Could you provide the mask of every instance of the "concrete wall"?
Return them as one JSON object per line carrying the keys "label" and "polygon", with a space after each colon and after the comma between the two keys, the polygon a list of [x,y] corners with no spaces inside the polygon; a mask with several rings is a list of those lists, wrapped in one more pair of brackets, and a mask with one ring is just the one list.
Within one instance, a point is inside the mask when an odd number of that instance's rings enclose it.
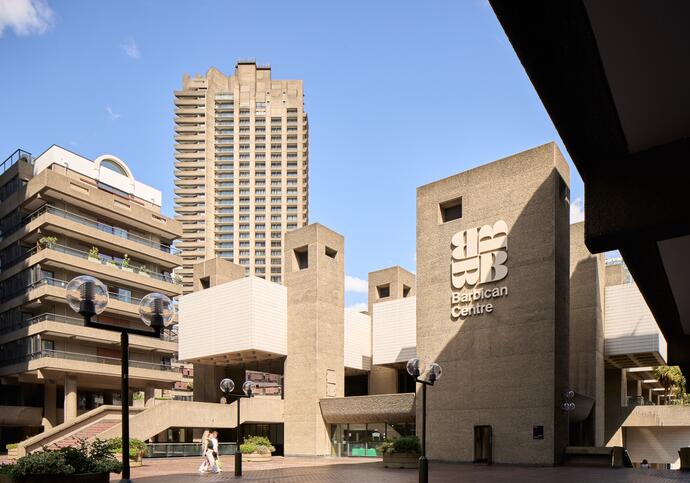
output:
{"label": "concrete wall", "polygon": [[[288,355],[285,366],[285,455],[327,455],[331,454],[329,426],[323,421],[319,404],[320,399],[344,396],[344,238],[318,223],[290,232],[286,235],[284,252],[285,282],[288,292]],[[298,253],[308,257],[301,267],[298,262]]]}
{"label": "concrete wall", "polygon": [[570,378],[572,390],[595,401],[592,412],[587,420],[582,423],[582,438],[578,441],[571,441],[571,444],[582,446],[602,446],[604,442],[604,414],[605,410],[604,397],[604,301],[605,267],[603,254],[592,255],[584,244],[584,223],[570,224]]}
{"label": "concrete wall", "polygon": [[[418,188],[417,199],[417,353],[422,360],[436,361],[444,368],[443,377],[428,393],[428,454],[432,460],[473,461],[474,425],[491,425],[493,429],[493,460],[498,463],[553,464],[558,462],[567,443],[567,416],[560,408],[563,393],[569,384],[568,369],[569,269],[569,173],[566,161],[553,142]],[[463,249],[462,231],[488,226],[495,236],[479,246],[468,231],[467,250]],[[462,202],[461,218],[443,222],[442,204],[460,198]],[[474,296],[474,289],[490,290],[492,298],[453,304],[453,296]],[[483,314],[453,317],[453,306],[475,311],[484,310]],[[507,259],[496,252],[502,251],[500,231],[507,230]],[[533,439],[534,426],[544,426],[544,439]],[[501,265],[508,268],[508,274],[495,282],[487,282],[503,275]],[[485,253],[483,261],[473,253],[475,248]],[[483,281],[488,283],[475,284],[475,273]],[[452,241],[457,242],[458,253],[452,250]],[[507,224],[504,228],[497,224],[501,219]],[[417,425],[422,421],[418,407]],[[479,271],[478,261],[485,267]]]}

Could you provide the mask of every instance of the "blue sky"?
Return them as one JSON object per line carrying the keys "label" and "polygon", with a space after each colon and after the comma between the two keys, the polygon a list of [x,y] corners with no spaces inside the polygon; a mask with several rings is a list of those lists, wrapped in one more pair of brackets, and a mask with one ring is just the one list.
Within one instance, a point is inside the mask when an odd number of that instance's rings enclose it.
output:
{"label": "blue sky", "polygon": [[[163,191],[164,213],[173,213],[173,91],[180,88],[183,73],[205,73],[211,65],[229,74],[238,58],[252,58],[272,66],[274,79],[304,79],[306,108],[310,119],[310,222],[321,222],[346,236],[347,305],[366,302],[365,281],[368,272],[396,264],[415,270],[415,187],[555,139],[568,156],[549,118],[486,0],[413,2],[406,0],[329,2],[321,1],[267,2],[211,1],[77,1],[0,0],[0,57],[4,68],[0,81],[2,115],[0,119],[0,159],[20,147],[37,155],[54,142],[92,159],[104,153],[114,154],[128,163],[136,178]],[[571,194],[574,216],[581,216],[583,183],[572,166]]]}

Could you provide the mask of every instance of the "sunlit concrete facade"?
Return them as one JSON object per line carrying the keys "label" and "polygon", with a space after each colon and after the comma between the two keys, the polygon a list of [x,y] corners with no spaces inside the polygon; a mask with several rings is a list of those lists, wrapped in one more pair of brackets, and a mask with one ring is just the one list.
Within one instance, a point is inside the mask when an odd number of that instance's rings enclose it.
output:
{"label": "sunlit concrete facade", "polygon": [[[419,393],[404,366],[412,356],[443,365],[443,377],[428,393],[428,454],[434,460],[551,465],[572,461],[581,446],[605,456],[612,446],[634,446],[633,462],[643,453],[644,434],[667,442],[654,464],[675,464],[670,450],[685,433],[680,420],[682,410],[671,413],[661,406],[663,390],[654,375],[654,367],[665,364],[666,341],[623,265],[589,253],[584,244],[583,223],[569,224],[568,166],[555,144],[550,143],[424,186],[417,191],[417,274],[396,266],[370,272],[368,311],[358,312],[343,307],[345,245],[343,237],[318,223],[287,234],[284,252],[285,286],[252,277],[244,278],[240,266],[213,259],[196,266],[194,286],[201,290],[181,298],[181,356],[195,365],[195,399],[217,403],[222,397],[217,382],[229,376],[238,384],[247,379],[258,380],[262,398],[283,398],[281,413],[272,414],[269,425],[283,454],[375,456],[382,439],[420,432]],[[562,409],[568,389],[574,391],[572,412]],[[189,343],[195,352],[186,353],[187,338],[201,331],[207,335]],[[210,315],[214,299],[223,308]],[[202,284],[195,280],[203,275],[210,281]],[[675,426],[666,434],[662,426]]]}
{"label": "sunlit concrete facade", "polygon": [[283,281],[282,243],[286,232],[306,225],[308,218],[308,117],[304,110],[302,80],[272,80],[270,67],[258,65],[253,61],[238,61],[233,75],[228,76],[211,67],[205,76],[184,76],[181,90],[175,92],[175,214],[183,229],[179,247],[182,251],[183,264],[177,273],[181,274],[184,294],[194,290],[192,267],[196,262],[219,257],[241,265],[250,274],[278,283]]}
{"label": "sunlit concrete facade", "polygon": [[[181,232],[180,223],[160,213],[161,195],[159,191],[136,180],[125,163],[110,154],[91,160],[55,145],[35,158],[25,152],[6,163],[0,176],[0,353],[0,413],[7,414],[22,408],[13,422],[3,418],[0,434],[3,444],[20,442],[27,435],[56,426],[100,405],[120,403],[120,332],[85,327],[82,319],[70,309],[65,300],[65,285],[75,276],[85,274],[97,277],[108,286],[110,300],[105,312],[97,317],[103,323],[141,328],[145,327],[138,317],[139,298],[150,292],[160,292],[172,297],[182,293],[171,272],[182,262],[172,244]],[[142,391],[150,403],[158,390],[169,390],[182,381],[180,371],[173,365],[177,351],[176,334],[170,331],[161,339],[132,335],[130,339],[130,386],[133,392]]]}

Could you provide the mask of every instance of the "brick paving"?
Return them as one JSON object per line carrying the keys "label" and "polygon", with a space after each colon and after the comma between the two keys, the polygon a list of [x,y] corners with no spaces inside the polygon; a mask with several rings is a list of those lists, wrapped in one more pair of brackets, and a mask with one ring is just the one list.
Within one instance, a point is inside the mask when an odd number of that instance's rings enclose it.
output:
{"label": "brick paving", "polygon": [[[585,482],[604,483],[667,483],[690,482],[690,474],[667,470],[611,469],[564,467],[525,467],[500,465],[486,466],[477,466],[466,464],[453,464],[431,463],[430,483],[581,483]],[[378,459],[350,458],[289,458],[274,458],[272,462],[258,463],[244,463],[242,480],[275,483],[343,483],[347,482],[366,483],[372,482],[391,483],[415,483],[418,477],[417,470],[384,469]],[[232,457],[225,457],[224,462],[224,472],[216,475],[199,475],[196,470],[200,462],[198,458],[158,459],[147,459],[143,467],[132,469],[132,480],[143,483],[217,482],[234,480]],[[112,475],[111,481],[119,481],[119,475]]]}

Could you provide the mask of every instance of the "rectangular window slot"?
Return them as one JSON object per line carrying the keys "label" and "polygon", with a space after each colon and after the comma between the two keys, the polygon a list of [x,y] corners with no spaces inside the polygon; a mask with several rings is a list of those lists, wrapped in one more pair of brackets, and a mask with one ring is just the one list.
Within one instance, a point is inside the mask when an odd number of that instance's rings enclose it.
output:
{"label": "rectangular window slot", "polygon": [[440,212],[441,223],[444,223],[458,219],[462,218],[462,196],[439,204]]}
{"label": "rectangular window slot", "polygon": [[377,289],[378,298],[380,299],[382,298],[386,298],[390,296],[390,284],[384,284],[386,285],[381,285],[376,287]]}
{"label": "rectangular window slot", "polygon": [[410,295],[411,289],[409,286],[403,285],[402,294],[404,299]]}
{"label": "rectangular window slot", "polygon": [[293,271],[303,270],[308,268],[308,246],[297,248],[293,250],[294,257],[293,262]]}
{"label": "rectangular window slot", "polygon": [[337,254],[337,250],[331,248],[326,246],[325,249],[325,255],[333,259],[336,259]]}

